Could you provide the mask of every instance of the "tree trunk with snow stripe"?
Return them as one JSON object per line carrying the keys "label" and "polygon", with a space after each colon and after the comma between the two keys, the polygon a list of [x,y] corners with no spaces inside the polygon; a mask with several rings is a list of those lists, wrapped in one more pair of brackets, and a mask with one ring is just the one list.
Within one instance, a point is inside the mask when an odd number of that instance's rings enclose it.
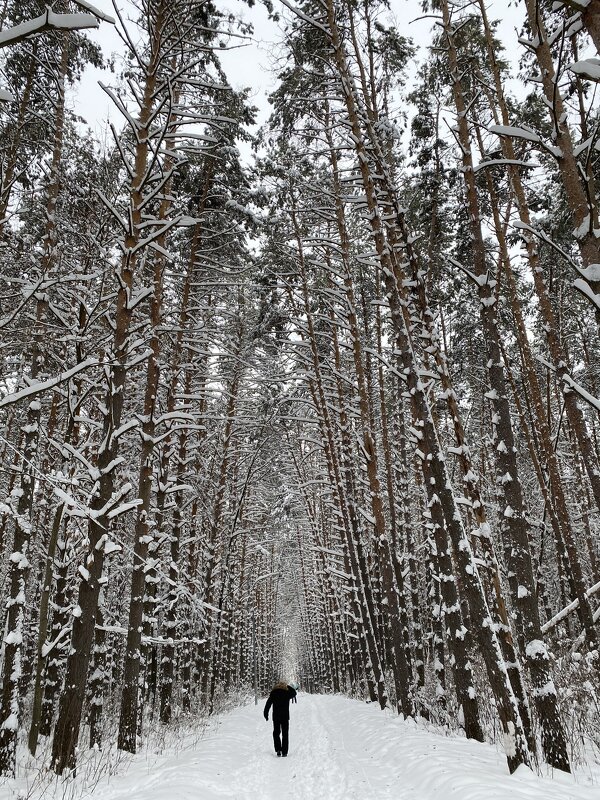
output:
{"label": "tree trunk with snow stripe", "polygon": [[431,484],[440,499],[454,551],[463,580],[482,655],[486,663],[488,679],[495,696],[501,723],[505,734],[508,767],[513,771],[522,763],[529,763],[529,751],[518,709],[497,637],[493,630],[483,590],[465,533],[446,469],[427,400],[420,381],[412,347],[399,304],[397,277],[391,257],[394,251],[387,247],[369,168],[369,161],[360,124],[353,80],[349,71],[332,0],[327,1],[327,19],[334,57],[345,100],[367,201],[374,242],[380,261],[391,310],[394,328],[411,398],[415,405],[415,412],[423,426],[422,432],[431,449]]}
{"label": "tree trunk with snow stripe", "polygon": [[[570,390],[565,380],[570,374],[571,359],[561,336],[540,259],[537,242],[533,233],[531,215],[519,169],[509,165],[509,175],[520,219],[523,224],[523,237],[549,349],[563,393],[566,414],[574,432],[597,508],[600,509],[600,463],[576,393]],[[598,643],[591,608],[585,594],[585,587],[579,555],[566,512],[559,517],[563,523],[562,532],[573,581],[574,593],[580,603],[580,615],[591,644]],[[500,72],[491,42],[492,36],[484,1],[479,0],[490,64],[494,79],[494,86],[502,123],[508,127],[510,119]],[[540,430],[545,447],[547,462],[552,486],[559,487],[562,481],[554,448],[545,422],[540,422]],[[500,138],[502,150],[507,160],[514,159],[515,153],[513,141],[508,135]],[[552,60],[547,41],[540,44],[539,57],[547,68],[552,68]],[[557,487],[557,511],[561,512],[560,496],[562,491]],[[570,136],[568,129],[564,127],[563,136]],[[533,11],[530,3],[527,10],[530,15]],[[541,32],[545,32],[540,18]],[[556,96],[560,101],[560,92]]]}
{"label": "tree trunk with snow stripe", "polygon": [[166,4],[161,1],[148,18],[149,53],[139,119],[133,125],[137,141],[130,192],[131,226],[123,242],[124,255],[121,262],[115,311],[113,350],[114,364],[108,369],[102,441],[97,455],[98,475],[93,498],[90,504],[91,517],[88,530],[89,547],[85,562],[81,569],[82,578],[79,585],[77,605],[78,614],[74,618],[71,650],[68,656],[64,688],[61,698],[52,749],[52,767],[59,774],[76,766],[76,753],[101,584],[103,577],[104,549],[110,538],[111,514],[123,494],[115,484],[115,468],[119,454],[119,429],[121,425],[127,372],[127,360],[130,355],[129,330],[133,310],[130,304],[139,256],[138,246],[145,236],[141,228],[143,207],[148,186],[150,120],[156,100],[156,89],[159,78],[158,70],[163,66]]}

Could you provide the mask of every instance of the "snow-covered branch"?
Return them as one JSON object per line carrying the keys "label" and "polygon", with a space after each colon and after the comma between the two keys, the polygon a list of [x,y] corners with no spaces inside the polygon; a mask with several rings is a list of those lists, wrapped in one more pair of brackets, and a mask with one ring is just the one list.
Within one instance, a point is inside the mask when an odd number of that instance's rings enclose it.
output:
{"label": "snow-covered branch", "polygon": [[0,32],[0,48],[16,44],[31,36],[51,30],[78,30],[99,27],[98,19],[93,15],[88,13],[60,14],[52,11],[48,6],[46,12],[36,18]]}
{"label": "snow-covered branch", "polygon": [[19,402],[29,397],[33,397],[37,395],[61,384],[88,368],[98,366],[100,362],[95,358],[89,358],[70,369],[53,377],[45,381],[38,381],[23,389],[16,392],[5,395],[0,401],[0,408]]}
{"label": "snow-covered branch", "polygon": [[[544,624],[541,629],[543,633],[546,633],[555,627],[573,611],[579,607],[579,600],[575,599]],[[586,596],[591,597],[600,591],[600,580],[586,591]]]}

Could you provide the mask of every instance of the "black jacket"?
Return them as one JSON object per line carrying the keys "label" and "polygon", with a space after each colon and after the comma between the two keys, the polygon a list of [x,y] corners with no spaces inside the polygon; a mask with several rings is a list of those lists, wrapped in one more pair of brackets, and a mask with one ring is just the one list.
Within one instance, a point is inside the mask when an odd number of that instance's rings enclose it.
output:
{"label": "black jacket", "polygon": [[277,686],[271,692],[266,702],[264,709],[264,713],[265,719],[268,719],[269,709],[273,706],[272,718],[274,722],[277,722],[289,720],[289,704],[292,699],[296,697],[296,692],[292,687],[288,686],[284,689]]}

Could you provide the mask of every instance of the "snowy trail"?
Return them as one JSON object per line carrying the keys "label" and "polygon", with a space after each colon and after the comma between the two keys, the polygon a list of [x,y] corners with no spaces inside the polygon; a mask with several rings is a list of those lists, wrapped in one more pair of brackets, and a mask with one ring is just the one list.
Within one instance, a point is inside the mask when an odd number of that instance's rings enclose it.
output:
{"label": "snowy trail", "polygon": [[[297,705],[291,705],[290,752],[287,759],[274,757],[270,724],[262,716],[262,705],[242,707],[215,718],[194,748],[155,756],[141,753],[115,774],[101,779],[90,796],[111,800],[289,800],[599,800],[600,786],[580,785],[569,775],[541,778],[522,768],[512,777],[507,774],[505,758],[495,747],[449,736],[380,711],[377,707],[335,696],[312,696],[300,694]],[[0,786],[0,800],[16,796]]]}

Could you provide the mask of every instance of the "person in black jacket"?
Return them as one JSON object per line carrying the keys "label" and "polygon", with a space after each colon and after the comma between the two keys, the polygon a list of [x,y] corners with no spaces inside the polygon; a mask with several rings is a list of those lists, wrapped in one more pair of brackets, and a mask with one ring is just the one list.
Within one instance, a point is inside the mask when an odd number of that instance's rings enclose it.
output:
{"label": "person in black jacket", "polygon": [[296,698],[296,693],[295,689],[284,682],[278,682],[271,691],[264,708],[264,718],[268,721],[269,711],[272,705],[273,737],[274,745],[277,756],[287,757],[288,751],[289,711],[289,703]]}

